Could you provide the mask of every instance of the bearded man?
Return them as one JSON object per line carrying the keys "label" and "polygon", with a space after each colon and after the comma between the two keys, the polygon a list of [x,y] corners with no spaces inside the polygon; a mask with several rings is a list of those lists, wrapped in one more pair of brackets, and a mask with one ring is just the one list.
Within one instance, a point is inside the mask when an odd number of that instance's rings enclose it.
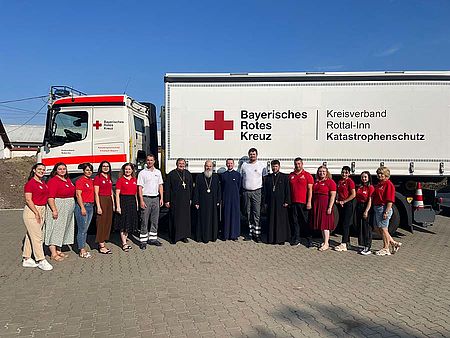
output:
{"label": "bearded man", "polygon": [[197,211],[196,240],[206,243],[210,241],[216,241],[218,237],[219,215],[219,208],[221,200],[221,189],[218,175],[213,172],[213,161],[207,160],[204,166],[204,173],[197,175],[195,183],[194,192],[193,203]]}

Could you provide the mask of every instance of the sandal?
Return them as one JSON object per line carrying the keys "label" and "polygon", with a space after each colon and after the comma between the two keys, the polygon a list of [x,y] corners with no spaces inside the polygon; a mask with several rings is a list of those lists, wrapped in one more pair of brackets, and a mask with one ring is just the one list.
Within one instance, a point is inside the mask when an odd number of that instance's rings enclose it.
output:
{"label": "sandal", "polygon": [[122,250],[125,252],[129,252],[130,248],[131,250],[132,248],[131,246],[127,244],[123,244],[122,246]]}
{"label": "sandal", "polygon": [[65,258],[68,258],[69,256],[69,255],[62,252],[57,252],[58,256]]}
{"label": "sandal", "polygon": [[59,262],[59,261],[63,261],[64,259],[65,258],[61,256],[57,254],[58,255],[52,256],[50,258],[51,260]]}
{"label": "sandal", "polygon": [[392,254],[395,254],[397,251],[398,253],[398,251],[402,245],[402,243],[400,242],[395,242],[391,244],[392,248]]}
{"label": "sandal", "polygon": [[328,246],[322,245],[319,249],[318,247],[318,251],[321,251],[322,252],[330,249],[330,247]]}
{"label": "sandal", "polygon": [[[109,255],[107,254],[112,254],[112,251],[111,250],[106,248],[107,247],[103,247],[98,249],[99,253]],[[102,251],[102,249],[106,249],[106,251]]]}
{"label": "sandal", "polygon": [[81,258],[90,258],[93,256],[89,253],[91,252],[82,252],[84,253],[80,253],[79,256]]}

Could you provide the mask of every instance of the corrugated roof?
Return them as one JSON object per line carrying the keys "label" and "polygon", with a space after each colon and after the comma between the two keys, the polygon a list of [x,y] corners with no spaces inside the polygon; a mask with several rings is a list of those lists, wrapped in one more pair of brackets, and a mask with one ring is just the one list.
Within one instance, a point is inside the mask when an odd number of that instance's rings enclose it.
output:
{"label": "corrugated roof", "polygon": [[44,125],[4,125],[7,135],[9,139],[12,144],[17,143],[42,143],[44,135],[45,127]]}

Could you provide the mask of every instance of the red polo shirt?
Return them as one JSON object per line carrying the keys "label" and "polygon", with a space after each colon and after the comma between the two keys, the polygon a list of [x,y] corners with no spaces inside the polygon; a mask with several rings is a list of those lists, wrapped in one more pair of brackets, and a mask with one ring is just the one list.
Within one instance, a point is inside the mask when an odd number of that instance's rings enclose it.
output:
{"label": "red polo shirt", "polygon": [[348,198],[351,194],[351,189],[355,189],[355,185],[354,181],[350,178],[346,178],[348,179],[342,179],[338,182],[337,189],[337,199],[338,201],[342,201]]}
{"label": "red polo shirt", "polygon": [[293,203],[299,203],[306,204],[307,200],[307,188],[308,184],[314,185],[314,180],[311,174],[303,170],[299,173],[293,172],[289,175],[289,179],[291,194],[291,199]]}
{"label": "red polo shirt", "polygon": [[94,201],[94,191],[93,180],[90,178],[85,177],[87,176],[83,176],[77,180],[75,184],[76,190],[78,190],[82,191],[81,196],[84,203],[93,203]]}
{"label": "red polo shirt", "polygon": [[132,177],[128,179],[124,177],[121,177],[117,180],[116,185],[116,190],[120,190],[120,195],[136,195],[137,191],[137,182],[136,178]]}
{"label": "red polo shirt", "polygon": [[63,180],[57,176],[53,176],[48,182],[49,196],[49,198],[73,198],[75,195],[75,187],[72,183],[69,177],[68,179],[67,177],[66,181]]}
{"label": "red polo shirt", "polygon": [[316,181],[313,186],[313,193],[316,194],[328,195],[330,191],[336,191],[336,183],[331,179],[327,179],[323,181]]}
{"label": "red polo shirt", "polygon": [[111,196],[112,194],[112,181],[110,177],[111,176],[105,177],[101,174],[98,174],[94,179],[94,186],[98,186],[99,188],[99,196]]}
{"label": "red polo shirt", "polygon": [[395,203],[395,187],[391,181],[389,180],[385,180],[387,181],[380,181],[375,187],[373,195],[373,204],[376,205],[385,205],[389,202]]}
{"label": "red polo shirt", "polygon": [[24,192],[27,193],[31,193],[32,195],[32,200],[35,205],[40,206],[45,206],[47,203],[49,192],[48,193],[48,188],[45,182],[40,182],[36,181],[33,177],[25,184],[24,188]]}
{"label": "red polo shirt", "polygon": [[370,186],[363,185],[365,186],[359,186],[359,187],[356,192],[356,200],[360,203],[364,203],[368,202],[369,198],[372,197],[374,190],[375,189],[373,185],[368,185]]}

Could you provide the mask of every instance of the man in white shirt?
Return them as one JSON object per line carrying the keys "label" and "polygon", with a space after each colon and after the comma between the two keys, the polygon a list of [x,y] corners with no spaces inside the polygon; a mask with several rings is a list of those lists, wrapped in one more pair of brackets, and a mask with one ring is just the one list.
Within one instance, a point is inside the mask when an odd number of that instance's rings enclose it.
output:
{"label": "man in white shirt", "polygon": [[[163,204],[163,179],[160,171],[154,167],[155,159],[155,155],[149,154],[146,159],[146,167],[139,173],[137,182],[138,188],[139,203],[141,214],[140,245],[141,250],[145,250],[146,248],[147,240],[149,245],[161,246],[162,244],[157,237],[159,214],[160,208]],[[148,232],[148,227],[149,217],[150,219],[150,232]]]}
{"label": "man in white shirt", "polygon": [[261,202],[261,198],[263,182],[263,176],[267,176],[267,169],[264,163],[258,162],[257,157],[258,153],[256,148],[251,148],[248,152],[249,161],[242,164],[240,171],[242,178],[243,196],[247,220],[249,225],[249,233],[244,238],[245,241],[251,240],[252,236],[256,243],[261,241],[261,228],[260,224]]}

